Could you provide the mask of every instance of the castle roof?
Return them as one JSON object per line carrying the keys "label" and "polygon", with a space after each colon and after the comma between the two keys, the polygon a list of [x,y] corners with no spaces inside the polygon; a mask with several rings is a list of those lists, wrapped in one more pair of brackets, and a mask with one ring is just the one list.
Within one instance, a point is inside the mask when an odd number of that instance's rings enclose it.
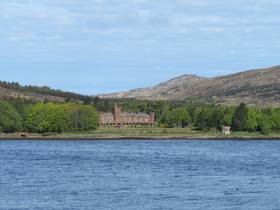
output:
{"label": "castle roof", "polygon": [[102,116],[107,117],[113,117],[114,116],[113,113],[109,112],[108,112],[101,113]]}
{"label": "castle roof", "polygon": [[123,117],[141,117],[139,116],[144,117],[150,116],[148,114],[142,113],[138,113],[126,112],[122,112],[121,115]]}

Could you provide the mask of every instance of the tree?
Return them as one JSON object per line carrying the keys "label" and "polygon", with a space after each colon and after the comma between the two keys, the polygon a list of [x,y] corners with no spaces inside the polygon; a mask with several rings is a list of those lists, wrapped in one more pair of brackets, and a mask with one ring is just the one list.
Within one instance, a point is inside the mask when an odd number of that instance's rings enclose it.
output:
{"label": "tree", "polygon": [[9,102],[16,110],[19,114],[23,121],[25,120],[29,111],[32,107],[33,106],[33,102],[28,101],[24,99],[16,98],[18,99],[15,99]]}
{"label": "tree", "polygon": [[209,116],[208,127],[213,128],[215,128],[217,130],[222,130],[222,128],[224,124],[224,116],[225,112],[224,108],[220,106],[216,106],[216,107],[210,109],[209,112]]}
{"label": "tree", "polygon": [[65,112],[67,128],[69,130],[82,131],[86,131],[93,130],[97,128],[99,124],[99,116],[96,110],[93,106],[89,105],[85,105],[77,104],[70,103],[65,105]]}
{"label": "tree", "polygon": [[6,133],[10,133],[21,130],[22,128],[22,120],[19,114],[15,108],[9,103],[5,101],[0,101],[0,131]]}
{"label": "tree", "polygon": [[62,106],[60,105],[55,104],[51,103],[43,104],[45,103],[38,103],[32,107],[27,116],[26,123],[26,128],[31,132],[43,133],[46,132],[62,132],[65,128],[65,123],[64,110]]}
{"label": "tree", "polygon": [[211,114],[211,110],[208,108],[204,108],[206,107],[202,108],[199,113],[195,115],[197,115],[195,119],[195,126],[200,130],[204,130],[209,129],[209,121]]}
{"label": "tree", "polygon": [[241,103],[237,108],[234,114],[232,122],[232,130],[235,131],[245,131],[246,129],[246,123],[247,119],[248,109],[245,103]]}
{"label": "tree", "polygon": [[264,114],[261,117],[261,119],[259,125],[260,130],[262,134],[267,135],[271,132],[272,128],[272,123],[271,119],[268,115]]}
{"label": "tree", "polygon": [[223,117],[223,121],[224,125],[231,126],[232,124],[233,117],[235,112],[235,108],[231,107],[227,107],[225,110]]}
{"label": "tree", "polygon": [[160,112],[160,116],[158,120],[158,125],[159,123],[160,127],[168,127],[168,120],[170,113],[170,106],[168,104],[164,104]]}
{"label": "tree", "polygon": [[280,130],[280,109],[278,108],[274,110],[271,113],[271,126],[272,130],[279,132]]}
{"label": "tree", "polygon": [[185,106],[186,109],[190,116],[191,120],[192,123],[193,121],[193,120],[195,116],[194,113],[195,115],[196,105],[193,104],[192,101],[189,101]]}
{"label": "tree", "polygon": [[177,108],[171,111],[168,116],[168,125],[171,127],[178,127],[182,128],[187,126],[191,121],[191,118],[189,114],[185,108],[181,107],[179,108]]}
{"label": "tree", "polygon": [[256,131],[258,127],[258,114],[257,110],[256,110],[253,108],[247,108],[247,112],[245,126],[245,130],[250,131]]}

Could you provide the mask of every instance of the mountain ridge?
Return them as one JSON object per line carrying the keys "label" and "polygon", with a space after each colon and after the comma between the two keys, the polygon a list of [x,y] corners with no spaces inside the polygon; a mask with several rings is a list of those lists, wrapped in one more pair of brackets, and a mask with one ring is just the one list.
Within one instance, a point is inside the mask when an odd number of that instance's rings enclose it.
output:
{"label": "mountain ridge", "polygon": [[250,104],[269,105],[280,105],[280,65],[274,67],[253,69],[241,72],[209,78],[186,74],[169,80],[152,87],[146,88],[136,89],[124,92],[100,95],[98,96],[101,98],[108,98],[117,99],[122,98],[146,100],[167,100],[171,101],[176,100],[180,101],[185,100],[202,100],[208,102],[219,104],[236,105],[242,102]]}

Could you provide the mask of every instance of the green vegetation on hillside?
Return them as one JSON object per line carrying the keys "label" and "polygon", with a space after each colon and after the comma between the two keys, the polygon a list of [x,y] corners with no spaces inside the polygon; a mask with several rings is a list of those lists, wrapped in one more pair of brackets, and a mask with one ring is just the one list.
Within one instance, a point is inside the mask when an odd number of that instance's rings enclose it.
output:
{"label": "green vegetation on hillside", "polygon": [[49,95],[53,96],[62,97],[66,99],[66,102],[73,101],[80,101],[85,103],[86,104],[91,104],[95,99],[94,97],[88,96],[70,92],[63,91],[58,89],[53,89],[47,86],[43,86],[41,87],[37,86],[33,86],[29,85],[25,86],[21,85],[17,82],[12,82],[0,81],[0,87],[6,88],[7,89],[25,92],[34,93],[45,95]]}

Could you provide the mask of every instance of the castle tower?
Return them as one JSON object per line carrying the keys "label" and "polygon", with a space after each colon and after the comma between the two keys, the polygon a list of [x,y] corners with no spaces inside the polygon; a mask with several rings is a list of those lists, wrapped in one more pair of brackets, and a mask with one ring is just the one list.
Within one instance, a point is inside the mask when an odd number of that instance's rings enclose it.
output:
{"label": "castle tower", "polygon": [[121,115],[122,111],[121,107],[118,107],[118,106],[115,102],[114,107],[114,117],[115,125],[116,127],[120,127],[121,125]]}

